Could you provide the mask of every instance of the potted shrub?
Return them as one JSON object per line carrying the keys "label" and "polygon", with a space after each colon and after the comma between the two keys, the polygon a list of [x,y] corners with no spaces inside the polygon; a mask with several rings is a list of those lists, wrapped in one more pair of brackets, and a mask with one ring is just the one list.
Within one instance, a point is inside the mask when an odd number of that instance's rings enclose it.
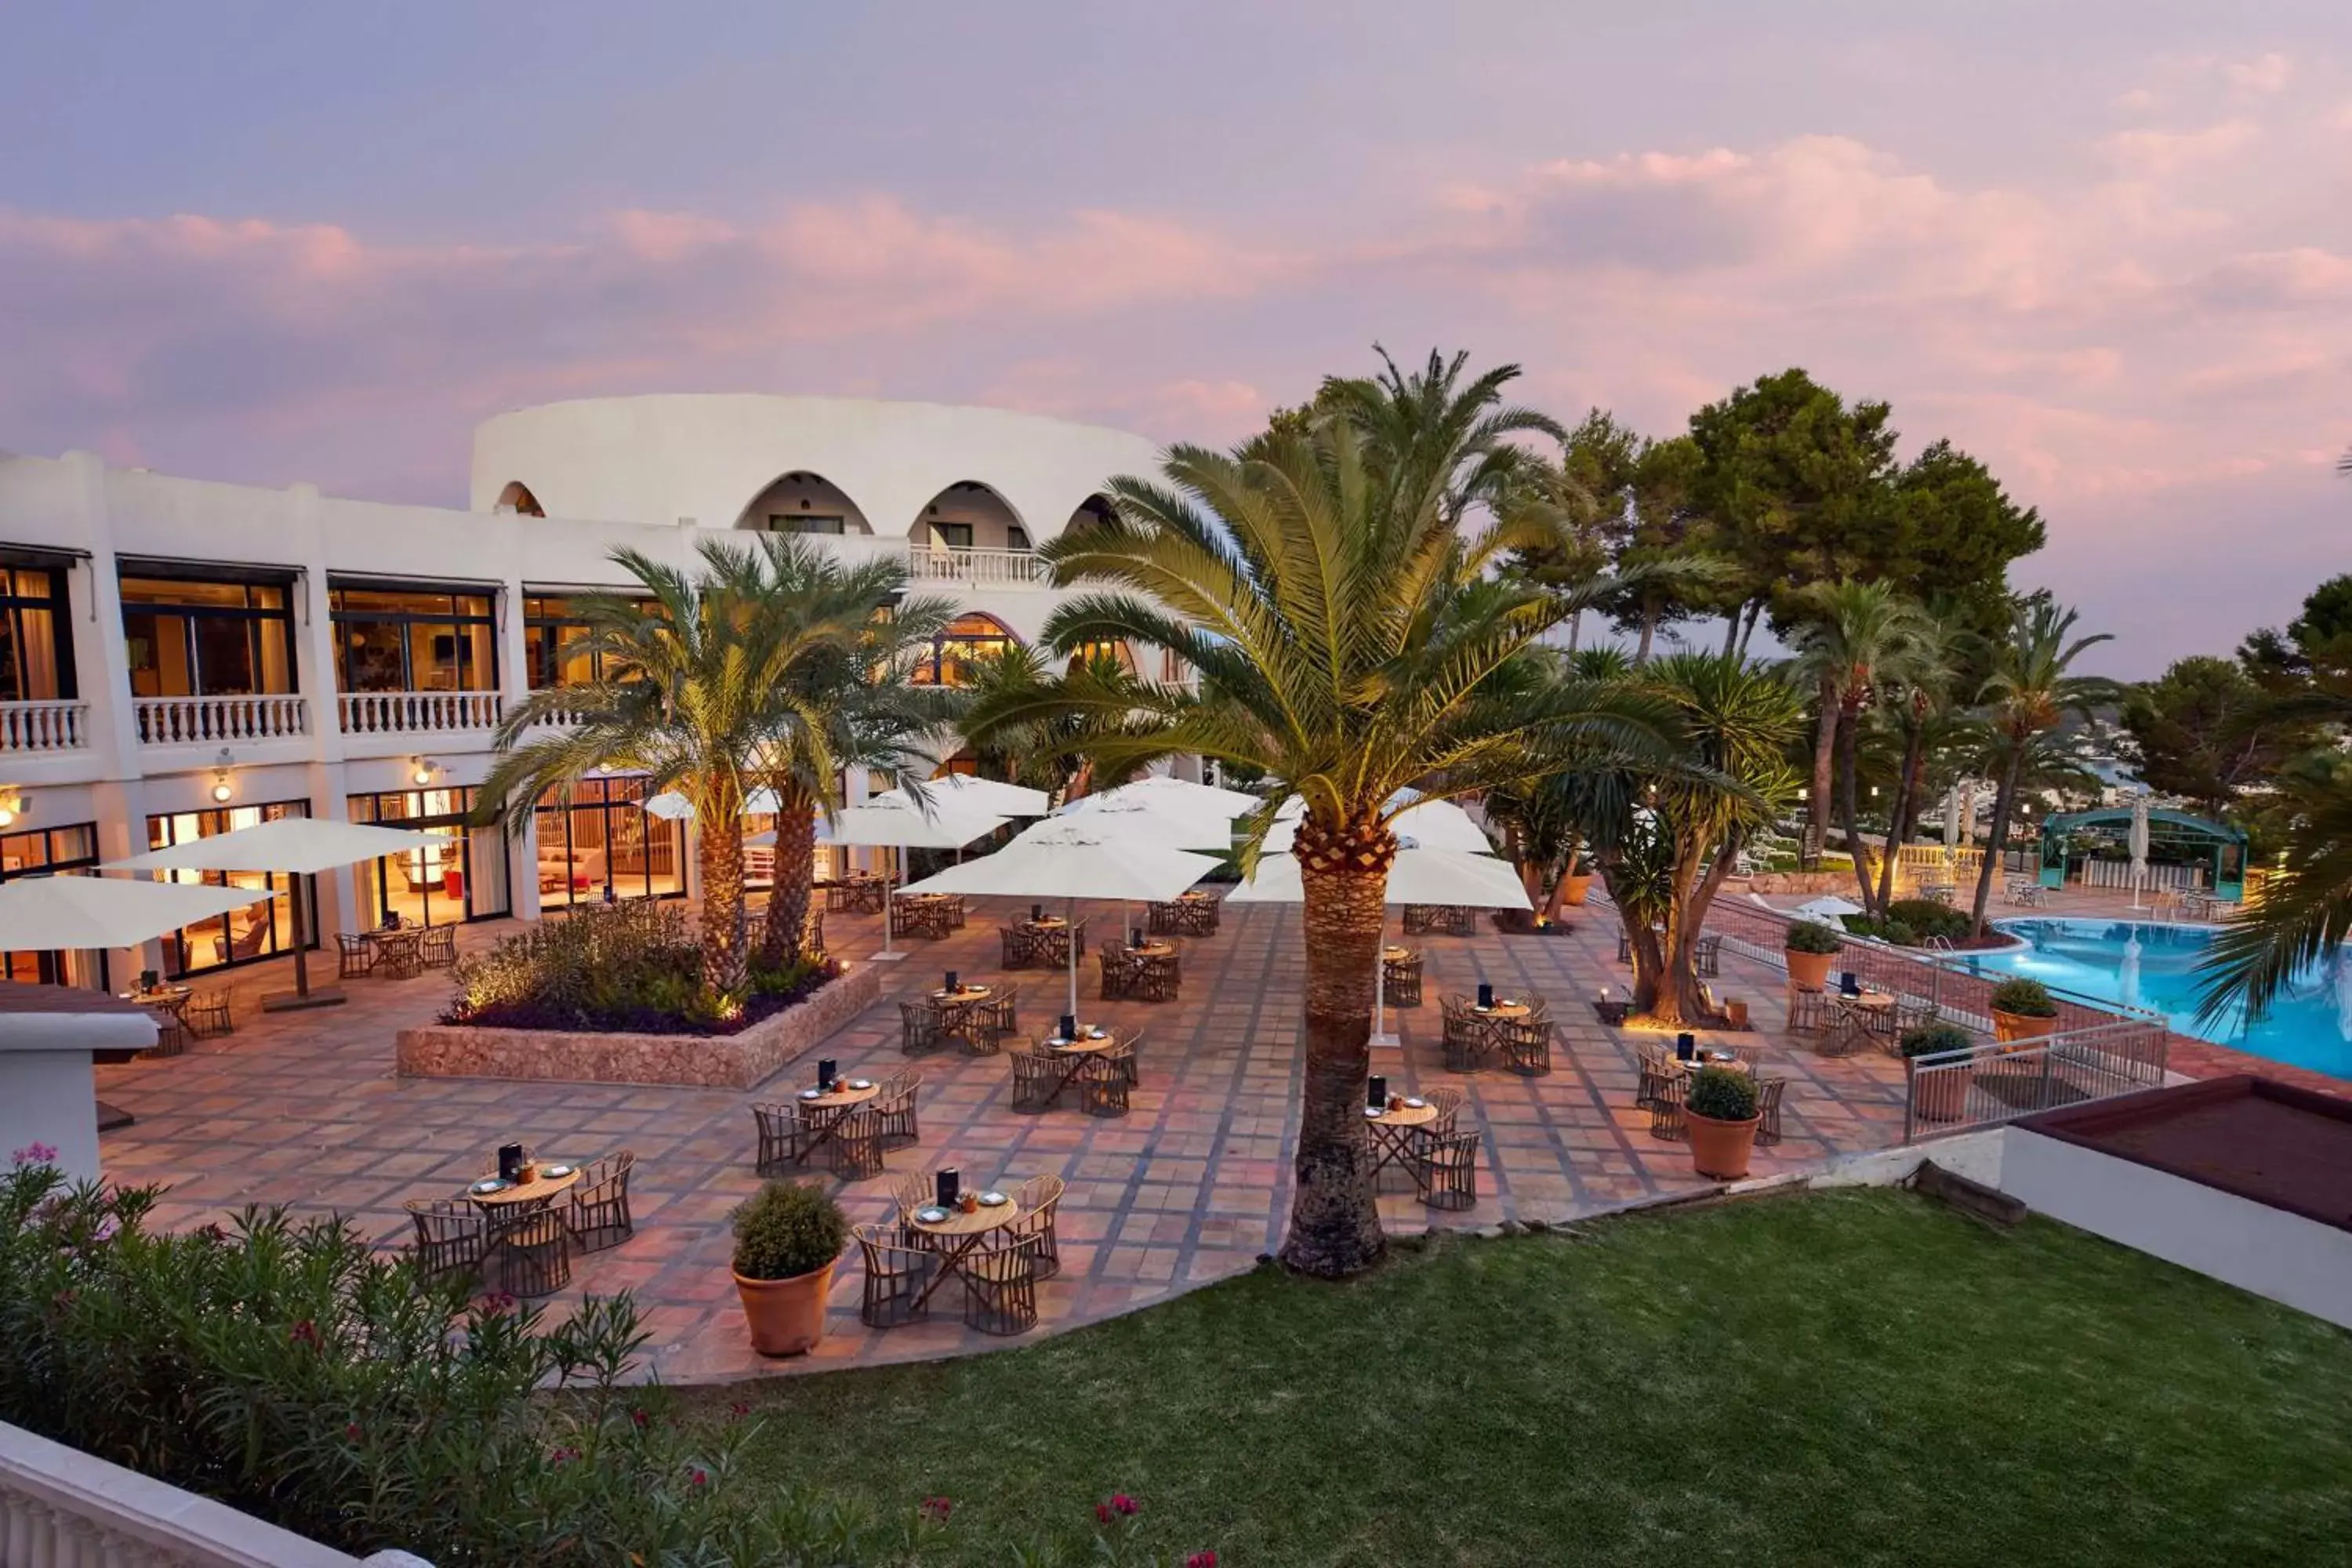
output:
{"label": "potted shrub", "polygon": [[1697,1174],[1719,1180],[1745,1178],[1759,1119],[1756,1085],[1749,1074],[1726,1066],[1708,1066],[1694,1074],[1685,1092],[1685,1113],[1693,1163]]}
{"label": "potted shrub", "polygon": [[[1937,1121],[1960,1121],[1973,1077],[1973,1064],[1958,1064],[1938,1068],[1920,1085],[1914,1073],[1913,1102],[1916,1114],[1923,1120]],[[1968,1030],[1951,1023],[1932,1023],[1912,1028],[1903,1035],[1898,1045],[1908,1071],[1919,1058],[1971,1049],[1977,1042]]]}
{"label": "potted shrub", "polygon": [[1800,989],[1820,991],[1826,987],[1832,961],[1841,948],[1840,934],[1826,926],[1811,921],[1800,920],[1790,922],[1784,940],[1784,957],[1790,984]]}
{"label": "potted shrub", "polygon": [[834,1198],[814,1187],[772,1181],[734,1210],[733,1273],[754,1350],[766,1356],[803,1353],[821,1341],[834,1267],[849,1237],[847,1223]]}
{"label": "potted shrub", "polygon": [[2002,1042],[2030,1041],[2046,1037],[2054,1031],[2058,1010],[2056,1003],[2042,982],[2024,977],[2013,977],[1996,985],[1990,1001],[1996,1039]]}
{"label": "potted shrub", "polygon": [[1586,903],[1593,875],[1591,864],[1585,857],[1580,855],[1573,858],[1566,878],[1562,901],[1569,906],[1582,906]]}

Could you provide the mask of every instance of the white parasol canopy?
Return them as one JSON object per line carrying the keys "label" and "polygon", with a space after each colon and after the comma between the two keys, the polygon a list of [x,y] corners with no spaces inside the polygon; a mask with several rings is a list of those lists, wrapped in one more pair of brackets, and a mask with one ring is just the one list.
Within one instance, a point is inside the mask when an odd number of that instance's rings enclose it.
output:
{"label": "white parasol canopy", "polygon": [[919,797],[935,810],[1017,817],[1048,816],[1051,806],[1045,791],[965,774],[950,774],[931,779],[907,783],[886,794],[911,798]]}
{"label": "white parasol canopy", "polygon": [[[646,797],[638,804],[649,814],[666,820],[693,820],[695,816],[692,805],[684,795],[676,791],[663,791]],[[772,790],[762,787],[747,792],[742,811],[746,815],[774,815],[780,808],[780,802]]]}
{"label": "white parasol canopy", "polygon": [[[1461,853],[1491,855],[1495,847],[1483,829],[1459,805],[1445,800],[1428,800],[1406,806],[1391,820],[1391,828],[1403,843],[1414,847]],[[1262,847],[1268,853],[1287,851],[1295,842],[1297,822],[1305,816],[1305,803],[1295,795],[1279,809]]]}
{"label": "white parasol canopy", "polygon": [[[845,807],[815,823],[815,842],[837,846],[940,848],[959,848],[1003,826],[1007,819],[1000,816],[976,816],[924,810],[909,798],[887,793],[862,805]],[[891,890],[886,872],[885,900],[885,946],[876,958],[887,963],[904,956],[896,950]]]}
{"label": "white parasol canopy", "polygon": [[1957,781],[1948,790],[1944,806],[1942,839],[1948,863],[1952,859],[1951,852],[1958,845],[1960,829],[1962,787]]}
{"label": "white parasol canopy", "polygon": [[1152,775],[1067,803],[1058,815],[1081,816],[1111,805],[1131,810],[1137,802],[1198,816],[1220,816],[1228,822],[1265,804],[1256,795],[1199,784],[1168,775]]}
{"label": "white parasol canopy", "polygon": [[1798,906],[1796,912],[1822,923],[1835,925],[1842,917],[1866,913],[1861,906],[1835,895],[1823,895]]}
{"label": "white parasol canopy", "polygon": [[0,951],[36,952],[133,947],[165,932],[270,899],[269,890],[73,875],[18,879],[0,884]]}
{"label": "white parasol canopy", "polygon": [[[908,891],[1061,899],[1071,907],[1078,898],[1153,901],[1171,900],[1217,867],[1216,858],[1143,840],[1082,817],[1055,816],[1029,826],[992,854],[945,869],[908,888]],[[1077,1013],[1077,952],[1074,942],[1070,957],[1070,1013]]]}

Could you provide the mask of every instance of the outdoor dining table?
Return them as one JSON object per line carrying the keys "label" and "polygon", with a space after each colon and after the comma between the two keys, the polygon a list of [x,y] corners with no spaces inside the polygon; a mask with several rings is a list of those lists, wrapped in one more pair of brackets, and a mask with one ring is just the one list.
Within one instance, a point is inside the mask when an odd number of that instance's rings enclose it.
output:
{"label": "outdoor dining table", "polygon": [[992,1002],[995,994],[994,989],[988,985],[964,984],[952,991],[935,989],[928,994],[927,1000],[937,1020],[937,1033],[962,1039],[968,1047],[976,1045],[971,1035],[974,1016]]}
{"label": "outdoor dining table", "polygon": [[[980,1206],[969,1214],[953,1205],[942,1210],[934,1205],[907,1212],[904,1222],[910,1231],[937,1244],[939,1267],[912,1304],[917,1310],[927,1304],[931,1294],[951,1275],[961,1272],[969,1257],[992,1235],[1015,1222],[1023,1212],[1017,1200],[1007,1194],[1000,1205]],[[943,1218],[926,1220],[926,1214],[943,1214]]]}
{"label": "outdoor dining table", "polygon": [[1856,994],[1832,993],[1833,1005],[1856,1013],[1864,1028],[1872,1034],[1884,1034],[1892,1029],[1895,1016],[1896,998],[1892,993],[1864,988]]}
{"label": "outdoor dining table", "polygon": [[1104,1029],[1098,1035],[1084,1034],[1073,1040],[1050,1036],[1041,1042],[1041,1047],[1052,1057],[1064,1059],[1068,1063],[1053,1092],[1045,1101],[1049,1104],[1072,1085],[1086,1071],[1091,1061],[1118,1046],[1118,1038],[1114,1031]]}
{"label": "outdoor dining table", "polygon": [[382,970],[394,979],[411,978],[420,972],[422,965],[421,947],[425,932],[424,928],[401,927],[362,932],[362,939],[375,948],[377,956],[373,970]]}
{"label": "outdoor dining table", "polygon": [[886,884],[882,878],[871,872],[852,871],[834,882],[827,889],[827,908],[844,912],[880,913],[883,908]]}
{"label": "outdoor dining table", "polygon": [[[485,1191],[483,1181],[469,1185],[464,1195],[493,1220],[505,1214],[530,1212],[546,1207],[581,1181],[583,1169],[579,1163],[541,1162],[535,1165],[531,1181],[505,1184]],[[551,1170],[561,1166],[562,1174],[549,1174]]]}
{"label": "outdoor dining table", "polygon": [[1437,1121],[1440,1113],[1436,1106],[1412,1097],[1392,1097],[1386,1107],[1365,1107],[1365,1119],[1371,1136],[1374,1155],[1373,1176],[1376,1183],[1382,1169],[1395,1167],[1406,1169],[1419,1187],[1423,1178],[1412,1155],[1413,1142],[1419,1132]]}
{"label": "outdoor dining table", "polygon": [[803,1089],[797,1093],[796,1102],[810,1131],[802,1157],[804,1162],[838,1132],[852,1112],[875,1099],[880,1093],[879,1082],[861,1078],[837,1079],[829,1089]]}

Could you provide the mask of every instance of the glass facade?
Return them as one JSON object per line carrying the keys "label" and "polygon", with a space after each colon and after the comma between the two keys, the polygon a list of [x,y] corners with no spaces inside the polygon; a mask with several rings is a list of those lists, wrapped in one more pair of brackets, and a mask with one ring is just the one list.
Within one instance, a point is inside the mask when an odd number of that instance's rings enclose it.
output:
{"label": "glass facade", "polygon": [[643,776],[598,776],[580,780],[567,792],[551,792],[536,808],[537,846],[536,870],[543,909],[556,910],[581,903],[635,897],[683,897],[686,824],[652,816],[640,804],[648,792]]}
{"label": "glass facade", "polygon": [[[82,823],[63,827],[0,834],[0,882],[48,876],[94,874],[99,859],[96,823]],[[0,952],[0,978],[24,983],[79,985],[108,989],[107,957],[103,952]]]}
{"label": "glass facade", "polygon": [[395,914],[403,926],[439,926],[510,914],[508,841],[504,825],[474,826],[466,821],[479,792],[470,787],[425,789],[349,795],[346,800],[351,821],[425,832],[429,842],[416,849],[357,866],[361,921],[372,927],[388,926]]}
{"label": "glass facade", "polygon": [[175,697],[292,693],[297,688],[289,591],[285,585],[124,576],[120,584],[131,689],[135,697]]}
{"label": "glass facade", "polygon": [[0,563],[0,701],[63,700],[77,696],[70,637],[66,633],[68,600],[63,569],[13,568]]}
{"label": "glass facade", "polygon": [[331,589],[331,613],[335,628],[339,689],[348,692],[407,691],[489,691],[499,688],[493,599],[488,593],[401,590],[338,585]]}
{"label": "glass facade", "polygon": [[[237,966],[292,952],[295,930],[289,875],[272,872],[169,871],[168,879],[268,890],[268,900],[163,935],[164,973],[178,976]],[[159,848],[231,832],[266,821],[310,815],[306,800],[283,801],[148,816],[148,847]],[[303,894],[311,910],[317,909],[315,879],[308,878]],[[314,930],[306,945],[314,950],[320,944]]]}
{"label": "glass facade", "polygon": [[960,686],[968,682],[964,666],[975,658],[1001,655],[1018,644],[1015,636],[1000,622],[984,614],[973,613],[960,616],[950,625],[945,634],[933,641],[929,656],[916,662],[911,678],[914,684]]}

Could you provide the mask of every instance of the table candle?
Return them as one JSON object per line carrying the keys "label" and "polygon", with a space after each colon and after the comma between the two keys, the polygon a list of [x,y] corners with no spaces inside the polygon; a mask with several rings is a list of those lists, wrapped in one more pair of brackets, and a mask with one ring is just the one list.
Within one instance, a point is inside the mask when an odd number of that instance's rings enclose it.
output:
{"label": "table candle", "polygon": [[1384,1108],[1388,1099],[1387,1081],[1384,1076],[1373,1075],[1368,1079],[1367,1106],[1374,1108]]}

